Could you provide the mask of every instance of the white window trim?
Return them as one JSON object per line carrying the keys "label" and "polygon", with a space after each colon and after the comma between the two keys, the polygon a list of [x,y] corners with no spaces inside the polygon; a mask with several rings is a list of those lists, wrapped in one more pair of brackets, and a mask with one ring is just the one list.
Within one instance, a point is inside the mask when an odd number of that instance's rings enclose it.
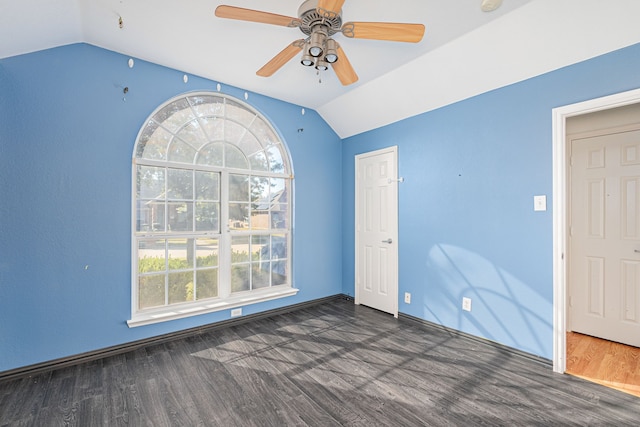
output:
{"label": "white window trim", "polygon": [[224,299],[216,299],[202,300],[201,304],[193,303],[177,304],[156,309],[145,310],[144,312],[135,313],[127,323],[130,328],[174,320],[231,309],[296,295],[300,290],[287,285],[285,286],[279,286],[235,294]]}

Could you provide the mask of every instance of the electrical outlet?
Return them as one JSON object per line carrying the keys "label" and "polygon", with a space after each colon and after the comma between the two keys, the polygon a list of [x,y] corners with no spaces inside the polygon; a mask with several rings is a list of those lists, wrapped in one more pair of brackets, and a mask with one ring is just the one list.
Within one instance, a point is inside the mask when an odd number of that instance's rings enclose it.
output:
{"label": "electrical outlet", "polygon": [[462,302],[462,309],[466,311],[471,311],[471,302],[472,304],[471,298],[463,297]]}
{"label": "electrical outlet", "polygon": [[231,317],[235,317],[243,315],[242,314],[242,308],[231,309]]}
{"label": "electrical outlet", "polygon": [[404,301],[406,304],[410,304],[411,302],[411,294],[407,292],[405,292],[404,297]]}

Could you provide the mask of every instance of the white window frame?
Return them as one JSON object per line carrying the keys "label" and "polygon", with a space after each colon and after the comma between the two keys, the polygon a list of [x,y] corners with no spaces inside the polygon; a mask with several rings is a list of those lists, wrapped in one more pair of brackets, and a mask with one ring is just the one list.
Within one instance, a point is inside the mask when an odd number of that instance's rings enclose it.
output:
{"label": "white window frame", "polygon": [[[126,322],[130,328],[234,308],[295,295],[298,291],[293,285],[292,257],[293,203],[293,176],[290,156],[285,143],[268,120],[252,107],[236,98],[217,92],[193,92],[177,96],[160,105],[149,117],[141,128],[134,147],[132,159],[132,241],[131,318]],[[229,122],[234,122],[234,126],[240,124],[246,132],[251,132],[253,121],[248,126],[226,116],[229,103],[236,104],[257,122],[269,131],[267,136],[256,138],[267,156],[267,151],[277,145],[283,162],[282,171],[264,170],[254,170],[249,162],[249,169],[241,169],[217,165],[198,165],[194,157],[192,164],[167,160],[168,154],[159,159],[139,157],[138,152],[145,130],[161,111],[172,104],[176,105],[185,101],[190,102],[190,108],[195,113],[194,104],[190,101],[212,97],[223,101],[221,116],[216,115],[216,126],[224,126]],[[193,239],[206,237],[217,238],[219,243],[218,264],[218,295],[212,298],[139,309],[138,293],[138,249],[140,240],[151,238],[178,238]],[[137,174],[138,166],[144,166],[212,172],[219,173],[219,232],[201,231],[170,232],[166,231],[138,231],[138,221]],[[288,189],[288,208],[285,228],[261,229],[233,229],[227,225],[229,216],[229,177],[232,173],[259,177],[284,179]],[[286,235],[287,254],[286,259],[287,280],[285,284],[231,293],[231,236],[278,235]],[[220,142],[234,145],[246,156],[252,153],[245,153],[236,141],[227,141],[226,132],[225,137],[215,141],[208,139],[207,143]],[[176,137],[177,131],[167,144],[167,148]],[[186,121],[182,127],[191,121]],[[172,115],[164,119],[175,117]]]}

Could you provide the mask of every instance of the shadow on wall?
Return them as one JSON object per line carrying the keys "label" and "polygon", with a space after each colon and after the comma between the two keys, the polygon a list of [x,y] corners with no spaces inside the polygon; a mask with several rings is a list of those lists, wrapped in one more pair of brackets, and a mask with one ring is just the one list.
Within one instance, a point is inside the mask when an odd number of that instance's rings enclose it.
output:
{"label": "shadow on wall", "polygon": [[[552,353],[552,301],[544,298],[529,285],[478,254],[459,247],[443,244],[437,244],[432,247],[428,254],[427,265],[429,289],[425,294],[423,315],[427,318],[435,318],[438,323],[450,327],[534,354],[549,357]],[[471,312],[462,310],[463,297],[472,298]],[[455,317],[450,313],[456,313]]]}

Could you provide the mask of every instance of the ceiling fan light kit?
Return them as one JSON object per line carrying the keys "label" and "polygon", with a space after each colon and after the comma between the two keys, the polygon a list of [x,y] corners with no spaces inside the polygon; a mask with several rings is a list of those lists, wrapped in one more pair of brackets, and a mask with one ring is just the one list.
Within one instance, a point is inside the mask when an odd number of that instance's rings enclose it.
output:
{"label": "ceiling fan light kit", "polygon": [[308,38],[294,41],[257,71],[257,75],[267,77],[272,75],[302,50],[301,64],[308,67],[315,66],[316,70],[325,71],[331,65],[342,85],[348,85],[356,82],[358,77],[340,45],[332,36],[340,32],[344,37],[417,43],[422,40],[426,28],[420,24],[365,22],[352,22],[342,23],[342,6],[346,0],[305,0],[298,9],[298,18],[289,17],[266,12],[225,5],[221,5],[216,8],[215,15],[221,18],[241,20],[290,27],[297,27]]}
{"label": "ceiling fan light kit", "polygon": [[315,68],[320,71],[326,71],[328,68],[328,63],[325,61],[321,59],[318,59],[316,63],[316,64]]}
{"label": "ceiling fan light kit", "polygon": [[305,45],[305,51],[302,56],[301,60],[301,64],[305,66],[313,66],[315,62],[315,58],[311,55],[309,53],[309,48],[310,46],[307,42]]}
{"label": "ceiling fan light kit", "polygon": [[326,43],[326,48],[325,61],[329,63],[334,63],[338,60],[337,49],[337,43],[336,41],[332,39],[328,39]]}
{"label": "ceiling fan light kit", "polygon": [[318,23],[312,30],[310,42],[309,54],[315,58],[320,57],[323,53],[325,49],[325,45],[327,38],[327,33],[326,26]]}

